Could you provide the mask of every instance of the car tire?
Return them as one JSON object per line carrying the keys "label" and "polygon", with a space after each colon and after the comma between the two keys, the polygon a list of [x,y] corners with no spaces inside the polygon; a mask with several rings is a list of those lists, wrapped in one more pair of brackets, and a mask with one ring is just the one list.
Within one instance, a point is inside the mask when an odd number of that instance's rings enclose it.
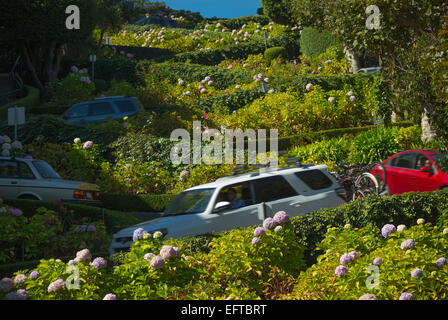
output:
{"label": "car tire", "polygon": [[24,196],[20,196],[19,199],[32,200],[39,200],[38,198],[32,195],[22,195]]}

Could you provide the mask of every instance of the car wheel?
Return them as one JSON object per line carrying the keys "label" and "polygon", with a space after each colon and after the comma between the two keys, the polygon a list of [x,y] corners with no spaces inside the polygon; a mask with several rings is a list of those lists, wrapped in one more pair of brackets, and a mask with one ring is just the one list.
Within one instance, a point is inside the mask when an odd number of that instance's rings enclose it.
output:
{"label": "car wheel", "polygon": [[32,195],[22,195],[24,196],[20,196],[19,199],[32,200],[39,200],[38,198]]}

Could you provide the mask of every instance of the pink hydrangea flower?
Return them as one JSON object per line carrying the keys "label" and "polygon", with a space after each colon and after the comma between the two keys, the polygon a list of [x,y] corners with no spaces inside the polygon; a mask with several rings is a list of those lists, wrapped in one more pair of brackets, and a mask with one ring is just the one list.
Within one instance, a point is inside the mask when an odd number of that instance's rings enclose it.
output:
{"label": "pink hydrangea flower", "polygon": [[278,224],[283,224],[289,221],[289,217],[287,213],[284,211],[279,211],[274,215],[273,220]]}
{"label": "pink hydrangea flower", "polygon": [[76,262],[85,261],[90,261],[92,258],[92,256],[89,249],[84,249],[82,250],[77,252],[75,260]]}
{"label": "pink hydrangea flower", "polygon": [[65,288],[65,283],[63,279],[59,279],[51,283],[50,284],[48,287],[48,293],[53,292],[59,291],[60,290],[64,288]]}
{"label": "pink hydrangea flower", "polygon": [[4,277],[6,278],[1,279],[0,282],[0,292],[1,292],[5,293],[11,291],[14,285],[14,281],[12,279],[8,278]]}
{"label": "pink hydrangea flower", "polygon": [[116,300],[117,298],[115,294],[109,293],[108,295],[107,293],[103,299],[104,300]]}
{"label": "pink hydrangea flower", "polygon": [[83,146],[84,149],[91,149],[93,146],[93,142],[91,141],[86,141]]}
{"label": "pink hydrangea flower", "polygon": [[165,263],[162,257],[158,256],[156,256],[151,260],[150,265],[151,267],[155,269],[160,269],[164,267]]}
{"label": "pink hydrangea flower", "polygon": [[177,254],[173,247],[169,245],[165,245],[161,248],[160,252],[160,256],[165,260],[175,257]]}

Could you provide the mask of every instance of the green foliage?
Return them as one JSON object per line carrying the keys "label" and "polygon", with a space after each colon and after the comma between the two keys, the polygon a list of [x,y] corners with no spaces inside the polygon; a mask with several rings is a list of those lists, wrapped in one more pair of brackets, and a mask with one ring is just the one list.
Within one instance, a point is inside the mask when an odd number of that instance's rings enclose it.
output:
{"label": "green foliage", "polygon": [[448,191],[437,191],[429,193],[411,193],[400,195],[395,195],[390,197],[378,196],[369,196],[333,209],[327,209],[311,212],[305,215],[298,217],[292,219],[299,242],[303,244],[307,249],[305,253],[306,260],[309,266],[314,263],[317,256],[321,254],[321,251],[316,251],[316,246],[324,239],[328,227],[343,227],[348,223],[354,228],[359,228],[369,226],[375,226],[379,228],[388,223],[396,225],[403,224],[409,226],[414,223],[417,219],[422,218],[427,222],[436,223],[439,218],[447,209],[447,203],[445,199]]}
{"label": "green foliage", "polygon": [[319,163],[319,164],[332,162],[337,163],[346,161],[347,155],[349,153],[351,146],[350,140],[345,135],[344,137],[334,138],[324,140],[300,147],[296,147],[289,151],[289,155],[299,158],[302,163]]}
{"label": "green foliage", "polygon": [[373,86],[373,93],[375,97],[375,114],[378,119],[387,126],[391,124],[392,108],[390,101],[391,94],[388,83],[385,81],[384,76],[380,75],[380,76],[376,77]]}
{"label": "green foliage", "polygon": [[300,40],[300,44],[301,52],[307,56],[312,58],[317,56],[325,52],[329,47],[338,45],[338,43],[333,36],[329,33],[325,31],[321,31],[317,29],[311,27],[307,27],[302,30]]}
{"label": "green foliage", "polygon": [[97,92],[105,92],[108,88],[108,84],[106,80],[100,79],[95,79],[94,84],[95,82],[95,87]]}
{"label": "green foliage", "polygon": [[371,163],[375,161],[381,161],[385,160],[390,156],[400,151],[401,151],[398,143],[394,138],[394,130],[386,127],[380,128],[371,130],[360,134],[354,139],[351,153],[348,160],[352,163]]}
{"label": "green foliage", "polygon": [[219,96],[212,97],[201,99],[196,100],[195,106],[196,108],[206,112],[210,112],[219,110],[223,110],[227,113],[230,113],[250,104],[254,101],[265,95],[261,90],[257,88],[258,89],[243,90],[230,93]]}
{"label": "green foliage", "polygon": [[88,224],[95,227],[95,231],[83,232],[75,232],[75,223],[82,223],[82,221],[75,221],[72,213],[60,205],[58,212],[52,211],[42,207],[36,209],[36,214],[28,217],[24,215],[18,216],[13,216],[8,210],[11,208],[5,207],[0,213],[1,229],[0,247],[2,248],[0,258],[0,263],[11,263],[16,262],[22,259],[26,261],[38,258],[48,258],[56,256],[66,255],[82,247],[89,247],[96,252],[107,250],[110,240],[109,236],[107,236],[103,222],[92,222]]}
{"label": "green foliage", "polygon": [[27,85],[23,86],[26,88],[27,94],[25,97],[19,99],[7,104],[0,107],[0,117],[7,119],[8,109],[14,106],[16,106],[25,107],[28,112],[31,108],[31,110],[36,106],[38,105],[40,101],[40,97],[39,90],[33,87]]}
{"label": "green foliage", "polygon": [[[222,46],[216,49],[207,50],[177,54],[174,59],[177,62],[184,62],[189,61],[193,63],[208,65],[215,65],[226,59],[243,59],[248,57],[249,55],[260,54],[264,53],[265,49],[265,44],[264,40],[260,40],[249,43],[242,43],[235,45]],[[286,48],[288,59],[299,55],[300,48],[297,37],[286,34],[282,34],[278,36],[267,40],[267,47],[275,47],[282,46]]]}
{"label": "green foliage", "polygon": [[166,60],[170,58],[176,53],[168,49],[153,47],[131,46],[117,46],[119,45],[111,47],[117,52],[125,51],[123,52],[127,53],[131,53],[135,59],[140,60],[158,60],[162,58]]}
{"label": "green foliage", "polygon": [[272,61],[272,60],[280,58],[283,59],[287,58],[286,57],[286,49],[283,47],[272,47],[265,50],[264,55],[265,60],[269,62],[270,64]]}
{"label": "green foliage", "polygon": [[115,194],[101,193],[100,198],[102,202],[104,208],[122,211],[135,212],[161,212],[165,210],[174,198],[177,195],[167,194],[145,194],[137,195]]}
{"label": "green foliage", "polygon": [[[80,221],[93,222],[103,219],[103,214],[104,212],[104,223],[107,233],[110,235],[122,229],[139,223],[138,219],[130,215],[118,211],[83,205],[65,203],[64,205],[73,215],[73,220]],[[17,199],[4,199],[4,203],[12,207],[19,208],[23,211],[23,216],[28,218],[34,216],[36,213],[38,208],[42,207],[48,210],[57,211],[59,206],[52,202],[46,202],[33,200]]]}
{"label": "green foliage", "polygon": [[288,24],[292,23],[293,18],[291,12],[292,2],[287,0],[260,0],[263,7],[263,11],[264,15],[268,16],[271,20],[277,23],[284,24]]}
{"label": "green foliage", "polygon": [[211,20],[205,19],[201,22],[196,25],[196,29],[201,29],[205,27],[206,23],[221,24],[221,26],[231,30],[236,29],[240,29],[243,25],[253,23],[259,24],[259,25],[263,26],[267,25],[270,21],[267,16],[259,15],[250,15],[236,18],[226,19]]}
{"label": "green foliage", "polygon": [[[416,300],[427,300],[446,299],[448,295],[446,288],[446,283],[448,276],[447,266],[438,267],[435,263],[437,259],[444,256],[448,247],[448,239],[440,229],[430,223],[413,226],[407,230],[394,233],[387,238],[383,238],[378,227],[366,227],[359,229],[338,229],[334,228],[327,233],[320,246],[326,253],[319,257],[317,264],[310,268],[299,277],[294,290],[287,298],[300,299],[341,299],[345,300],[352,299],[356,300],[366,293],[374,294],[379,300],[398,300],[403,292],[411,293]],[[360,258],[347,264],[348,273],[339,277],[335,275],[334,270],[340,264],[339,259],[342,254],[355,250],[360,254]],[[375,258],[380,258],[382,262],[378,269],[379,282],[377,288],[366,288],[372,273],[366,270]],[[411,238],[415,244],[411,249],[405,250],[401,249],[401,242]],[[419,278],[413,278],[410,272],[419,267],[423,272],[423,276]]]}

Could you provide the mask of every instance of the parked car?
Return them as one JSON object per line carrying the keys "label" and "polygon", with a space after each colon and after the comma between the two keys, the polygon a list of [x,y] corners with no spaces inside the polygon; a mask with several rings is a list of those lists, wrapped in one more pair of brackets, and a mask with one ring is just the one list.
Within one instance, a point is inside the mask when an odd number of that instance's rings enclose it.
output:
{"label": "parked car", "polygon": [[98,123],[106,121],[109,119],[122,119],[123,117],[135,115],[139,112],[139,106],[135,97],[119,96],[112,96],[110,97],[102,97],[89,101],[78,103],[69,108],[61,117],[66,123],[73,124],[81,124]]}
{"label": "parked car", "polygon": [[363,68],[359,69],[356,73],[366,73],[377,72],[381,70],[381,68],[379,67],[371,67],[369,68]]}
{"label": "parked car", "polygon": [[133,242],[133,234],[136,229],[141,228],[152,234],[157,231],[162,232],[167,238],[178,238],[189,236],[229,230],[239,227],[246,227],[262,223],[264,217],[259,215],[259,211],[264,202],[269,216],[283,210],[291,216],[303,215],[309,212],[323,208],[333,208],[345,203],[345,190],[341,188],[333,176],[326,171],[327,166],[314,166],[306,165],[282,168],[268,169],[264,172],[247,173],[220,178],[213,182],[187,189],[179,194],[171,203],[164,212],[162,217],[121,230],[114,235],[110,248],[110,255],[122,250],[127,250]]}
{"label": "parked car", "polygon": [[22,158],[0,157],[0,197],[5,198],[15,198],[36,200],[49,201],[62,200],[60,201],[79,204],[100,205],[100,191],[97,185],[84,182],[66,180],[62,179],[52,167],[46,162],[41,160]]}
{"label": "parked car", "polygon": [[[436,150],[411,150],[398,153],[390,157],[382,163],[386,172],[386,180],[388,192],[391,195],[409,192],[419,192],[434,191],[439,189],[448,188],[448,156]],[[371,173],[383,180],[383,173],[377,167],[374,167]]]}

